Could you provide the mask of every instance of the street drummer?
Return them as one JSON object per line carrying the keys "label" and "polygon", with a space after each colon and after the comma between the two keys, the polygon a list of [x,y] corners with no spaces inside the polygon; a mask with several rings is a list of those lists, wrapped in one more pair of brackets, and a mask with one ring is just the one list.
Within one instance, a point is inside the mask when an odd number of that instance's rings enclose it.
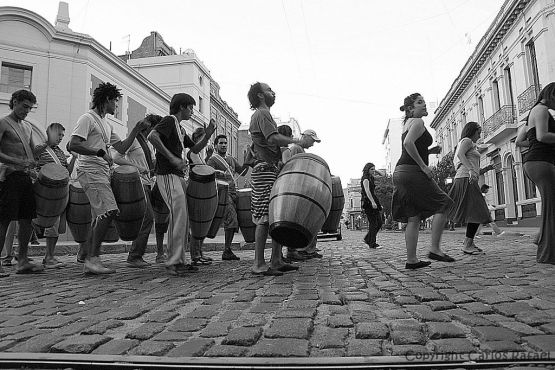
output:
{"label": "street drummer", "polygon": [[108,83],[102,83],[93,91],[92,108],[78,119],[70,141],[70,150],[79,154],[77,161],[77,178],[89,200],[94,216],[87,254],[84,264],[84,272],[92,274],[106,274],[115,272],[115,270],[104,266],[100,258],[100,252],[101,244],[111,223],[119,211],[116,202],[110,183],[110,170],[113,164],[113,160],[110,154],[109,146],[123,154],[130,148],[138,133],[143,130],[145,124],[143,120],[133,128],[126,139],[122,141],[108,121],[107,115],[115,115],[118,100],[122,96],[120,91],[115,85]]}

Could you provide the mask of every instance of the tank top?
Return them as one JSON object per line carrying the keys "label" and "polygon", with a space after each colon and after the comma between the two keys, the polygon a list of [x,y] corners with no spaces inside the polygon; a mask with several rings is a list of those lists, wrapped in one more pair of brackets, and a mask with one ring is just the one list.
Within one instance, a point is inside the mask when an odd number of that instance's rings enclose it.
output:
{"label": "tank top", "polygon": [[[429,154],[428,150],[429,146],[433,143],[433,139],[429,132],[425,128],[425,132],[415,141],[415,145],[417,149],[419,155],[422,159],[426,166],[429,164],[428,158]],[[405,138],[408,132],[408,130],[402,134],[402,152],[400,157],[396,165],[407,165],[405,164],[414,165],[418,165],[416,162],[409,154],[406,150],[403,144]]]}
{"label": "tank top", "polygon": [[[544,161],[549,162],[555,164],[555,145],[551,144],[543,143],[537,140],[536,133],[536,126],[527,131],[526,136],[530,144],[528,152],[524,156],[523,162],[532,161]],[[555,119],[549,113],[548,126],[548,132],[555,133]]]}
{"label": "tank top", "polygon": [[[456,171],[455,178],[466,178],[470,177],[470,170],[474,170],[478,174],[480,170],[480,155],[478,151],[475,143],[471,142],[471,148],[464,154],[472,166],[472,168],[468,168],[461,162],[456,154],[453,160]],[[463,138],[458,144],[458,148],[460,148],[463,141],[471,141],[471,138]]]}

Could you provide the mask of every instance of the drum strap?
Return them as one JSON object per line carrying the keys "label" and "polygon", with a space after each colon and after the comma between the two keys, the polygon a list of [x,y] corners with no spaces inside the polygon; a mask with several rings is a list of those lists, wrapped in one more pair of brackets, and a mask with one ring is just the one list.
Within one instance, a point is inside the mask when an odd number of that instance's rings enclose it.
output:
{"label": "drum strap", "polygon": [[55,153],[51,147],[49,146],[47,146],[45,150],[47,151],[49,155],[53,158],[56,164],[61,165],[63,166],[59,158]]}
{"label": "drum strap", "polygon": [[[182,129],[179,123],[179,122],[175,116],[172,116],[174,119],[176,129],[179,139],[181,145],[183,146],[184,144],[184,135],[182,131]],[[184,150],[184,147],[183,148]]]}
{"label": "drum strap", "polygon": [[236,185],[236,181],[234,177],[233,178],[233,173],[230,167],[228,162],[222,156],[217,153],[215,153],[214,156],[214,158],[220,161],[224,166],[229,174],[235,185]]}
{"label": "drum strap", "polygon": [[[30,139],[21,128],[20,124],[19,124],[13,120],[10,116],[6,116],[7,122],[18,136],[20,139],[24,148],[26,154],[28,158],[29,159],[33,160],[34,156],[30,146]],[[23,124],[23,121],[20,123]]]}
{"label": "drum strap", "polygon": [[109,147],[109,138],[107,133],[102,124],[95,115],[89,112],[86,113],[93,119],[93,120],[100,131],[104,142],[107,148]]}
{"label": "drum strap", "polygon": [[136,138],[142,149],[144,153],[147,164],[148,164],[149,170],[154,170],[154,164],[149,146],[142,132],[138,133]]}

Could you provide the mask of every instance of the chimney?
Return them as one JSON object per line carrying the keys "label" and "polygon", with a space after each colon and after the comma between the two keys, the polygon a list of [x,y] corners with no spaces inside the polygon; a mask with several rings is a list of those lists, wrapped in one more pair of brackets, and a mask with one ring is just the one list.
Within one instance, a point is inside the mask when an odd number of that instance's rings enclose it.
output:
{"label": "chimney", "polygon": [[71,32],[71,29],[69,27],[70,20],[69,16],[68,3],[61,1],[59,4],[58,13],[56,19],[55,26],[57,30],[63,31],[67,31]]}

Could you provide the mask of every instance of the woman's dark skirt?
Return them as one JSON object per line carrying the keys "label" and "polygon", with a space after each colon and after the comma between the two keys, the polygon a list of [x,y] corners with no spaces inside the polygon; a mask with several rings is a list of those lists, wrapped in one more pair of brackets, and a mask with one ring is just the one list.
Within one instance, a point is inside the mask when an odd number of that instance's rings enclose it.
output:
{"label": "woman's dark skirt", "polygon": [[418,216],[423,220],[437,213],[444,213],[454,203],[447,194],[441,190],[435,181],[427,177],[425,173],[416,165],[398,165],[395,169],[393,176],[393,183],[395,187],[392,202],[392,216],[393,220],[404,223],[408,222],[408,218]]}
{"label": "woman's dark skirt", "polygon": [[456,223],[466,224],[467,223],[486,224],[492,222],[491,215],[484,198],[481,192],[477,181],[469,182],[469,178],[465,177],[466,178],[456,178],[450,191],[449,192],[449,197],[455,202],[448,212],[448,218]]}

